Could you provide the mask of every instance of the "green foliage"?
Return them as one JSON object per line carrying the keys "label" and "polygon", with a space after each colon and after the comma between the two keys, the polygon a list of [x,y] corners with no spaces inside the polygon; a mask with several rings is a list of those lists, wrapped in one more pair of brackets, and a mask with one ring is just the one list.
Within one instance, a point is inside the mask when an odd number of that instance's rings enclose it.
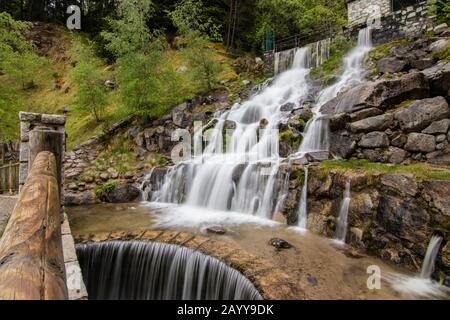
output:
{"label": "green foliage", "polygon": [[117,78],[119,83],[122,100],[125,106],[136,113],[152,117],[158,117],[165,114],[172,107],[182,99],[184,88],[178,81],[178,74],[174,71],[172,66],[163,58],[164,52],[156,46],[144,53],[136,52],[123,57],[118,60]]}
{"label": "green foliage", "polygon": [[0,141],[4,141],[13,140],[18,136],[18,130],[17,130],[19,122],[18,113],[20,110],[16,102],[6,98],[2,98],[0,93]]}
{"label": "green foliage", "polygon": [[116,183],[112,182],[111,183],[107,183],[102,185],[98,185],[95,189],[95,193],[98,199],[102,200],[110,193],[114,191],[117,187]]}
{"label": "green foliage", "polygon": [[38,56],[33,52],[33,47],[25,38],[24,33],[31,27],[31,23],[16,21],[7,13],[0,13],[0,70],[16,83],[24,90],[35,87],[34,77],[38,71],[45,67],[47,60]]}
{"label": "green foliage", "polygon": [[256,24],[253,33],[255,46],[259,44],[267,31],[275,31],[276,38],[280,39],[297,34],[301,34],[306,36],[319,34],[323,36],[330,34],[340,29],[347,24],[347,15],[345,2],[340,0],[256,0]]}
{"label": "green foliage", "polygon": [[365,173],[374,174],[384,174],[407,173],[411,173],[416,175],[417,179],[427,179],[450,180],[450,170],[443,168],[439,168],[420,164],[403,165],[393,164],[373,163],[366,160],[350,160],[346,161],[328,160],[320,163],[320,168],[326,170],[337,169],[357,171],[361,171]]}
{"label": "green foliage", "polygon": [[108,101],[103,82],[102,73],[98,70],[102,63],[95,55],[89,44],[87,45],[79,43],[72,48],[72,58],[78,61],[70,73],[71,79],[76,86],[76,93],[74,102],[82,113],[88,113],[92,115],[98,123],[100,122]]}
{"label": "green foliage", "polygon": [[220,32],[222,26],[215,23],[211,17],[207,15],[206,8],[202,0],[181,0],[176,6],[174,10],[168,13],[173,23],[182,34],[187,34],[193,31],[198,32],[205,36],[209,37],[210,40],[215,41],[222,41],[222,36]]}
{"label": "green foliage", "polygon": [[387,56],[392,48],[408,43],[408,40],[402,39],[404,40],[396,40],[376,46],[370,53],[370,57],[371,59],[376,61],[381,59]]}
{"label": "green foliage", "polygon": [[109,30],[100,33],[107,43],[106,48],[117,57],[121,57],[131,53],[142,51],[147,47],[152,37],[152,35],[147,25],[147,20],[152,16],[153,10],[153,4],[151,0],[121,0],[117,8],[117,13],[118,19],[107,19],[109,27]]}
{"label": "green foliage", "polygon": [[437,16],[437,19],[438,23],[446,23],[450,24],[450,0],[435,0],[433,4],[431,5],[431,9],[430,11]]}
{"label": "green foliage", "polygon": [[450,44],[446,49],[441,51],[435,52],[433,54],[433,58],[434,58],[440,61],[450,61]]}
{"label": "green foliage", "polygon": [[314,68],[311,73],[312,79],[321,79],[323,84],[327,84],[336,76],[341,73],[343,65],[343,61],[344,57],[350,49],[354,46],[354,42],[352,40],[342,36],[338,36],[332,40],[330,47],[330,58],[326,61],[318,68]]}

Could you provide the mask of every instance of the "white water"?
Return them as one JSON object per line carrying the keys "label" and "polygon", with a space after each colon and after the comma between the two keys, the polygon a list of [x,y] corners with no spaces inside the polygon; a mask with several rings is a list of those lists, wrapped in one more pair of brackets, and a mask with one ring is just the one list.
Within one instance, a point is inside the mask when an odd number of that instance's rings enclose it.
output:
{"label": "white water", "polygon": [[434,271],[435,267],[436,258],[437,258],[442,241],[442,237],[434,235],[431,239],[429,245],[427,249],[426,255],[423,263],[420,276],[425,279],[431,279],[431,277]]}
{"label": "white water", "polygon": [[[252,97],[247,101],[235,104],[230,110],[216,115],[214,127],[209,133],[205,149],[191,160],[172,167],[162,180],[154,181],[153,176],[146,178],[153,184],[143,192],[151,195],[143,198],[154,202],[183,204],[191,208],[202,208],[217,212],[235,212],[253,215],[259,218],[271,219],[275,211],[282,211],[287,193],[287,183],[281,185],[277,181],[289,179],[278,170],[284,159],[279,157],[278,130],[280,122],[287,119],[290,113],[281,112],[281,107],[287,103],[292,103],[299,107],[305,102],[312,88],[309,76],[312,64],[318,66],[328,58],[330,41],[324,40],[314,45],[279,53],[276,60],[277,72],[283,70],[281,66],[291,62],[291,68],[279,74],[271,85],[262,87],[262,91]],[[314,110],[315,116],[308,126],[300,151],[328,150],[328,123],[322,119],[319,109],[321,105],[334,96],[357,76],[362,79],[362,61],[369,48],[370,31],[361,31],[358,44],[345,60],[345,71],[338,83],[322,91]],[[299,224],[306,229],[307,212],[306,203],[306,189],[304,186],[299,211]],[[194,132],[194,140],[198,144],[193,148],[197,150],[207,126]],[[266,124],[264,130],[260,130],[262,121]],[[235,129],[231,131],[224,130],[231,125]]]}
{"label": "white water", "polygon": [[[318,100],[313,110],[314,116],[307,126],[303,141],[299,150],[299,154],[303,154],[311,152],[325,151],[329,151],[329,124],[327,118],[322,114],[320,110],[323,105],[337,96],[342,92],[362,82],[364,78],[365,72],[363,66],[364,59],[366,58],[372,47],[371,32],[371,28],[360,29],[357,46],[344,58],[344,71],[337,82],[332,85],[325,88],[319,94]],[[335,113],[343,112],[345,108],[338,107]]]}
{"label": "white water", "polygon": [[299,204],[298,217],[298,228],[300,228],[300,230],[307,230],[308,210],[307,198],[308,188],[308,176],[309,170],[308,166],[305,166],[304,179],[304,184],[302,188],[300,200]]}
{"label": "white water", "polygon": [[422,266],[420,275],[413,277],[409,277],[397,274],[389,274],[385,279],[392,285],[393,289],[405,295],[415,298],[417,297],[431,299],[448,299],[450,295],[450,289],[438,283],[431,278],[435,268],[435,265],[442,241],[442,237],[434,235],[430,240]]}
{"label": "white water", "polygon": [[351,187],[350,182],[347,182],[345,187],[344,196],[342,201],[340,210],[339,215],[337,221],[336,231],[336,235],[335,239],[341,243],[345,243],[346,242],[346,238],[348,226],[348,216],[349,208],[351,200]]}

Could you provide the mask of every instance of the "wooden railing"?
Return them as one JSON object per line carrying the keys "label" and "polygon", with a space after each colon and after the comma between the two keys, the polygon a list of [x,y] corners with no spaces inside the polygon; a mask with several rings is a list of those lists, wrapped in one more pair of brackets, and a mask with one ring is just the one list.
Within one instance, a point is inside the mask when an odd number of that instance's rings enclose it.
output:
{"label": "wooden railing", "polygon": [[61,234],[60,199],[55,156],[50,152],[45,151],[39,153],[33,163],[25,184],[22,190],[16,206],[11,216],[3,236],[0,240],[0,299],[13,300],[56,300],[67,299],[68,295],[66,284]]}
{"label": "wooden railing", "polygon": [[17,163],[13,164],[11,163],[7,165],[0,165],[0,194],[8,193],[10,194],[17,193],[19,189],[19,164]]}

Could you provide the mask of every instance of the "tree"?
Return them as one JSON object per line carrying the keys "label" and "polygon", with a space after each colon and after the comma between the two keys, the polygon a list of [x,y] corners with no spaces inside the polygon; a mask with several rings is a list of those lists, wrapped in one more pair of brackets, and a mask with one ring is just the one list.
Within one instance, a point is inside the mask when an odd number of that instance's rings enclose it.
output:
{"label": "tree", "polygon": [[103,31],[101,34],[107,43],[106,48],[117,57],[121,57],[133,52],[143,51],[150,42],[154,34],[151,33],[147,25],[147,21],[151,16],[153,12],[152,2],[149,0],[122,0],[119,4],[117,10],[118,19],[108,19],[109,31]]}
{"label": "tree", "polygon": [[174,10],[168,13],[173,23],[180,33],[186,34],[192,31],[199,32],[201,35],[206,36],[213,41],[222,41],[222,34],[221,36],[222,25],[214,22],[212,17],[208,15],[203,2],[200,0],[181,0],[176,6]]}
{"label": "tree", "polygon": [[40,57],[33,52],[34,47],[26,40],[24,34],[31,26],[31,24],[24,22],[16,21],[7,13],[0,13],[0,70],[10,78],[21,86],[23,90],[35,87],[34,78],[37,73],[48,61],[44,58]]}
{"label": "tree", "polygon": [[184,50],[184,54],[194,72],[194,80],[200,80],[204,86],[208,87],[208,90],[213,90],[217,77],[221,71],[221,66],[215,59],[213,50],[210,48],[210,44],[206,38],[202,36],[197,32],[191,32],[183,37],[188,47]]}
{"label": "tree", "polygon": [[102,121],[102,114],[104,113],[107,103],[107,96],[103,82],[102,75],[99,69],[102,64],[100,60],[96,58],[90,46],[88,45],[77,45],[72,51],[72,56],[78,60],[77,64],[70,72],[71,79],[76,86],[75,104],[76,104],[80,111],[90,113],[98,123]]}

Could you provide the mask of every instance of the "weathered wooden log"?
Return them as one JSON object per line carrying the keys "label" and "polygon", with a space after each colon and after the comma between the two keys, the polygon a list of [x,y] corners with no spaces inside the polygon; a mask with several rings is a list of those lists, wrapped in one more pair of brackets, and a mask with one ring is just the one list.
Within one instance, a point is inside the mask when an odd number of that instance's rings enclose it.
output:
{"label": "weathered wooden log", "polygon": [[57,172],[55,156],[50,152],[41,152],[37,156],[33,164],[14,211],[11,216],[3,236],[0,242],[0,299],[7,300],[59,300],[68,298],[65,274],[61,235],[59,189],[57,178]]}

